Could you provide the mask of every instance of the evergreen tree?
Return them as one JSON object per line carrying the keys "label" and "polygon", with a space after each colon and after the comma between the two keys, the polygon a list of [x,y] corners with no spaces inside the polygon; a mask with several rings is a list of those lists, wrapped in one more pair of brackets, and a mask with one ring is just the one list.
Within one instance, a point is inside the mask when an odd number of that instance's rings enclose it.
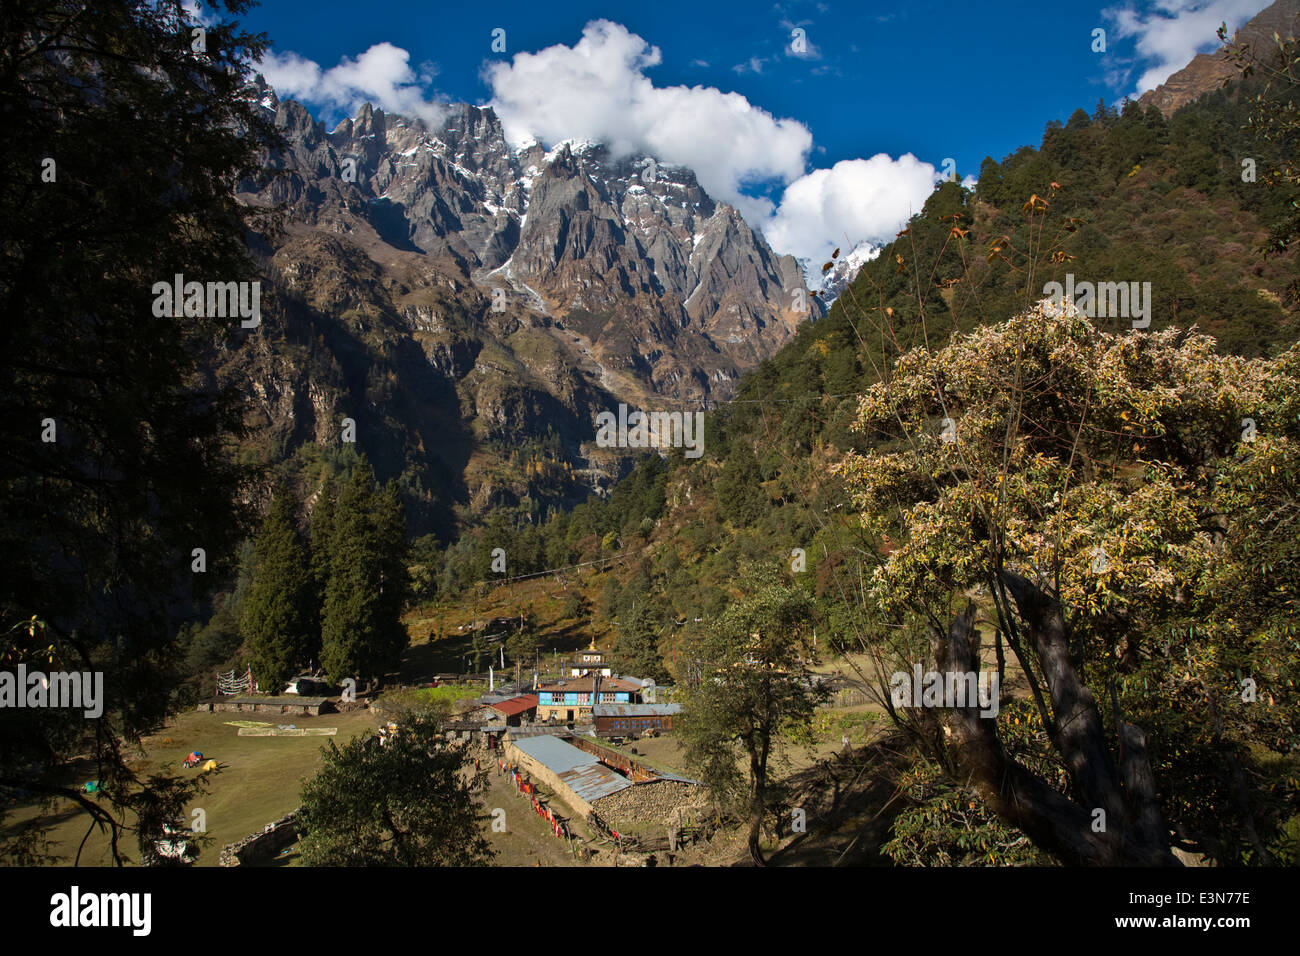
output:
{"label": "evergreen tree", "polygon": [[374,479],[370,465],[363,457],[339,495],[334,509],[329,560],[330,571],[322,608],[322,665],[331,680],[338,681],[348,677],[359,678],[372,661],[372,649],[378,645],[376,625],[379,615],[379,571],[375,557],[377,553],[369,511],[369,504]]}
{"label": "evergreen tree", "polygon": [[473,663],[472,669],[475,674],[485,669],[486,663],[490,663],[491,650],[488,646],[482,630],[475,632],[471,642],[471,654],[467,655],[467,659],[472,659]]}
{"label": "evergreen tree", "polygon": [[733,445],[715,487],[720,513],[725,520],[737,525],[748,525],[762,518],[766,504],[766,496],[760,485],[761,479],[757,460],[751,445],[745,441],[736,441]]}
{"label": "evergreen tree", "polygon": [[325,598],[329,581],[333,543],[334,514],[337,495],[337,487],[333,477],[327,473],[322,483],[310,520],[310,569],[315,590],[314,611],[314,639],[313,656],[319,659]]}
{"label": "evergreen tree", "polygon": [[393,486],[376,493],[373,470],[363,455],[334,504],[330,536],[329,573],[322,608],[322,665],[332,680],[375,677],[398,662],[406,643],[406,634],[400,618],[407,591],[405,519]]}
{"label": "evergreen tree", "polygon": [[[87,3],[74,0],[6,0],[0,18],[0,122],[6,135],[0,165],[0,442],[6,452],[0,464],[0,619],[5,663],[104,673],[104,712],[96,720],[56,707],[7,711],[0,725],[0,781],[30,793],[67,798],[111,835],[115,862],[125,859],[124,819],[149,832],[157,819],[141,813],[151,790],[171,792],[164,778],[142,779],[126,764],[131,742],[154,730],[168,714],[177,628],[214,587],[233,578],[234,555],[244,530],[236,514],[242,476],[228,450],[245,428],[241,395],[199,371],[215,350],[249,334],[237,318],[153,313],[154,284],[184,273],[185,280],[255,281],[258,275],[245,250],[246,229],[260,212],[236,202],[235,184],[257,174],[259,152],[277,139],[272,123],[244,87],[267,38],[247,35],[231,17],[207,28],[207,53],[191,50],[192,17],[176,2]],[[0,854],[33,863],[46,855],[38,840],[58,802],[22,829],[6,827]],[[73,760],[96,766],[101,797],[91,801],[68,786]],[[235,14],[248,5],[235,0],[224,5]]]}
{"label": "evergreen tree", "polygon": [[652,678],[657,682],[665,682],[669,677],[658,649],[658,643],[663,623],[652,609],[649,601],[641,601],[629,612],[621,616],[618,625],[618,638],[614,650],[614,656],[621,672],[641,678]]}
{"label": "evergreen tree", "polygon": [[524,667],[533,667],[539,646],[535,627],[525,624],[506,639],[505,647],[507,655],[514,664]]}
{"label": "evergreen tree", "polygon": [[378,659],[387,667],[397,667],[408,642],[407,632],[400,619],[410,591],[405,513],[394,482],[390,482],[371,500],[371,514],[377,551],[376,558],[379,577],[379,593],[377,629]]}
{"label": "evergreen tree", "polygon": [[309,658],[314,642],[312,631],[315,591],[296,525],[295,502],[288,490],[282,486],[277,491],[256,540],[251,590],[242,612],[241,628],[252,657],[253,674],[264,691],[276,694]]}

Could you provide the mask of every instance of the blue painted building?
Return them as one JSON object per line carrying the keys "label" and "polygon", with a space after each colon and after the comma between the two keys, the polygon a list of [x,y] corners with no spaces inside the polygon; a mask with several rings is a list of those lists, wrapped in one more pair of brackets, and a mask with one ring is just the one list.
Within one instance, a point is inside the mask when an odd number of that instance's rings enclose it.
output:
{"label": "blue painted building", "polygon": [[540,685],[537,690],[538,696],[537,716],[539,720],[555,719],[563,722],[591,720],[592,707],[596,704],[625,704],[638,702],[640,685],[615,677],[605,677],[597,675],[563,680],[550,684]]}

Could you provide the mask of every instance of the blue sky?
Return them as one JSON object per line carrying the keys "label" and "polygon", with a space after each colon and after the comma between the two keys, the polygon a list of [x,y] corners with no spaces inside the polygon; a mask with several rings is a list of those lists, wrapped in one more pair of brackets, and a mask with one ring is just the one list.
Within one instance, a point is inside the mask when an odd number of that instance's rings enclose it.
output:
{"label": "blue sky", "polygon": [[[824,246],[886,240],[924,199],[945,159],[953,158],[961,176],[976,174],[985,155],[1001,158],[1022,145],[1039,143],[1045,123],[1152,87],[1200,51],[1213,49],[1220,20],[1235,29],[1268,4],[1265,0],[1118,0],[1112,4],[1012,2],[957,5],[929,0],[907,3],[798,2],[733,4],[660,0],[645,3],[553,2],[436,3],[272,0],[243,18],[248,27],[269,33],[273,48],[264,70],[280,93],[303,100],[330,125],[364,101],[435,117],[438,102],[459,101],[496,105],[516,141],[531,133],[547,143],[571,137],[615,142],[623,150],[692,165],[711,194],[736,204],[779,250],[816,258]],[[492,50],[494,30],[504,30],[505,52]],[[1093,50],[1097,28],[1106,30],[1104,53]]]}

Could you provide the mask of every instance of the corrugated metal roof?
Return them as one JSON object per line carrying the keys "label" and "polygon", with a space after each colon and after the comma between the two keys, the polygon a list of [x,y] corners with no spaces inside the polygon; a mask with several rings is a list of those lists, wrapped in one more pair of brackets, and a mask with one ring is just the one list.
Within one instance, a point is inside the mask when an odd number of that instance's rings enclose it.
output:
{"label": "corrugated metal roof", "polygon": [[[657,775],[656,780],[661,779],[703,786],[702,782],[673,772],[656,770]],[[650,781],[645,781],[651,783],[655,780]]]}
{"label": "corrugated metal roof", "polygon": [[627,788],[633,785],[631,781],[604,765],[598,762],[589,766],[569,771],[559,776],[579,797],[589,803]]}
{"label": "corrugated metal roof", "polygon": [[566,737],[572,736],[573,732],[563,726],[540,723],[542,724],[514,726],[508,728],[511,738],[520,738],[543,735]]}
{"label": "corrugated metal roof", "polygon": [[538,705],[538,695],[530,694],[521,696],[495,703],[490,705],[493,709],[508,716],[512,716],[534,708]]}
{"label": "corrugated metal roof", "polygon": [[519,749],[540,762],[558,774],[579,767],[599,762],[595,756],[561,740],[557,737],[547,735],[521,739],[515,744]]}
{"label": "corrugated metal roof", "polygon": [[682,705],[677,703],[667,703],[665,704],[597,704],[592,707],[593,716],[622,717],[668,716],[681,713]]}
{"label": "corrugated metal roof", "polygon": [[632,785],[631,781],[599,761],[597,757],[552,736],[538,736],[515,741],[515,746],[524,753],[537,760],[553,772],[582,799],[589,803],[602,797],[608,796]]}

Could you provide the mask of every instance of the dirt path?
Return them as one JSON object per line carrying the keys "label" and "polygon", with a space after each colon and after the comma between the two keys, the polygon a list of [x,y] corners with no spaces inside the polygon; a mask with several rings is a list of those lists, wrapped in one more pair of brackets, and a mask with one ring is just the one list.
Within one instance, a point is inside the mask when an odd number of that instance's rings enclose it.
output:
{"label": "dirt path", "polygon": [[[493,832],[491,816],[485,823],[486,836],[497,855],[492,863],[499,866],[581,866],[570,852],[569,841],[555,837],[548,822],[535,814],[529,798],[516,792],[509,777],[498,771],[495,755],[480,757],[488,771],[489,789],[483,798],[489,814],[497,807],[505,811],[506,831]],[[556,812],[567,814],[567,810],[558,802],[550,800]],[[577,821],[570,821],[570,827],[576,832],[581,832]]]}

